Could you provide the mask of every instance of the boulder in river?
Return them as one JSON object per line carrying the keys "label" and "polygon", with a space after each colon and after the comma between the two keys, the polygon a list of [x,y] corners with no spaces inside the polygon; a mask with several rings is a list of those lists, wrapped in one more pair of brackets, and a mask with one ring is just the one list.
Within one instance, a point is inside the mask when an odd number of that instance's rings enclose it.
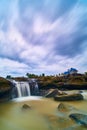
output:
{"label": "boulder in river", "polygon": [[65,95],[56,95],[54,98],[54,100],[59,101],[72,101],[79,100],[83,100],[83,96],[80,94],[69,94]]}
{"label": "boulder in river", "polygon": [[31,109],[31,106],[30,106],[26,104],[25,103],[22,107],[22,109]]}
{"label": "boulder in river", "polygon": [[75,113],[71,114],[70,113],[69,117],[74,120],[77,124],[81,124],[87,127],[87,115],[83,114]]}
{"label": "boulder in river", "polygon": [[48,98],[55,97],[57,95],[64,95],[65,94],[66,96],[66,93],[57,89],[50,89],[46,95],[44,96]]}
{"label": "boulder in river", "polygon": [[64,103],[60,103],[58,106],[58,111],[62,112],[66,113],[64,112],[76,111],[77,109],[70,105]]}

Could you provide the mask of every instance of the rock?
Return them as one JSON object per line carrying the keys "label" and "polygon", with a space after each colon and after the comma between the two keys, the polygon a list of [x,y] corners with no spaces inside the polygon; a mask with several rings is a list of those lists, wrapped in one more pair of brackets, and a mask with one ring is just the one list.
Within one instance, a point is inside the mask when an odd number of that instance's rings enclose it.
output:
{"label": "rock", "polygon": [[83,90],[79,90],[79,93],[83,93]]}
{"label": "rock", "polygon": [[60,103],[58,106],[58,110],[61,112],[65,112],[76,111],[77,109],[72,106],[68,105],[64,103]]}
{"label": "rock", "polygon": [[12,83],[4,78],[2,77],[0,77],[0,102],[10,101],[8,100],[10,100],[12,95],[11,94],[13,87]]}
{"label": "rock", "polygon": [[56,95],[54,98],[54,100],[59,101],[72,101],[79,100],[83,100],[83,96],[80,94],[69,94],[65,95]]}
{"label": "rock", "polygon": [[74,114],[70,114],[69,117],[75,121],[76,123],[81,124],[87,127],[87,115],[76,113],[72,113]]}
{"label": "rock", "polygon": [[31,109],[31,106],[30,106],[26,104],[25,104],[21,107],[24,109]]}
{"label": "rock", "polygon": [[45,97],[50,98],[51,97],[55,97],[57,95],[62,95],[67,94],[57,89],[50,89],[46,95],[45,96]]}

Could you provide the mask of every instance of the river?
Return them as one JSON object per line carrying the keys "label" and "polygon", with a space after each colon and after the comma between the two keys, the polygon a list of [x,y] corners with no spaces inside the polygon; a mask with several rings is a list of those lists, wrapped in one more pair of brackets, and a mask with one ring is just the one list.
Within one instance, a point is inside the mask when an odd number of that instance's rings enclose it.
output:
{"label": "river", "polygon": [[[39,97],[35,97],[29,96],[31,97],[20,98],[13,100],[9,102],[3,103],[0,104],[0,130],[86,130],[87,128],[84,127],[80,125],[77,125],[75,122],[68,118],[68,114],[60,116],[59,115],[58,108],[57,110],[58,104],[61,102],[57,102],[52,99],[50,99]],[[86,93],[84,93],[85,95],[85,100],[80,101],[64,102],[65,103],[74,107],[82,111],[86,114],[87,112],[87,104]],[[32,107],[30,108],[32,109],[23,110],[22,106],[24,105],[22,104],[26,104]]]}

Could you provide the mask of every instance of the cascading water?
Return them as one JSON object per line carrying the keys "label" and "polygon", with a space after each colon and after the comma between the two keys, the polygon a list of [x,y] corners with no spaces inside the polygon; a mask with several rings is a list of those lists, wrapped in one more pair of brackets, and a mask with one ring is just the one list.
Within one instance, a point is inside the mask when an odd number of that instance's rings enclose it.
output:
{"label": "cascading water", "polygon": [[13,86],[12,93],[12,99],[19,98],[23,98],[21,97],[26,98],[27,98],[31,96],[38,96],[39,94],[39,90],[37,81],[34,79],[30,79],[27,81],[16,81],[12,79],[8,80],[13,84],[14,88]]}
{"label": "cascading water", "polygon": [[[34,85],[32,82],[30,86],[30,82],[29,81],[23,82],[25,81],[18,81],[20,82],[13,80],[10,81],[13,83],[14,88],[12,94],[12,101],[20,102],[30,100],[34,100],[32,99],[37,100],[41,99],[39,98],[41,97],[37,97],[38,90],[38,86],[37,82],[34,82]],[[32,87],[34,87],[33,92],[32,91]]]}
{"label": "cascading water", "polygon": [[35,84],[35,90],[38,91],[38,85],[36,81]]}
{"label": "cascading water", "polygon": [[17,89],[18,97],[21,97],[30,96],[30,87],[28,83],[29,82],[16,82],[15,86]]}
{"label": "cascading water", "polygon": [[39,94],[39,89],[38,84],[36,79],[29,79],[29,83],[31,87],[31,94],[35,96],[38,96]]}
{"label": "cascading water", "polygon": [[85,100],[87,100],[87,90],[82,90],[81,94],[82,94]]}

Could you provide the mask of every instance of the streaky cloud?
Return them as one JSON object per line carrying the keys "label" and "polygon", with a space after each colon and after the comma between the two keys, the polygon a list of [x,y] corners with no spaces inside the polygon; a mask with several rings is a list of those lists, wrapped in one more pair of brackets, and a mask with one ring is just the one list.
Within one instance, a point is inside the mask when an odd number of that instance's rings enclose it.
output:
{"label": "streaky cloud", "polygon": [[40,73],[44,72],[47,74],[52,74],[59,73],[64,71],[68,68],[73,67],[80,69],[82,72],[86,70],[86,60],[85,60],[87,53],[86,54],[87,46],[87,14],[86,1],[78,0],[54,0],[41,0],[7,0],[1,0],[0,3],[0,57],[1,69],[0,73],[5,76],[4,71],[5,67],[6,69],[6,74],[18,75],[27,73],[28,72],[32,72],[40,74]]}

